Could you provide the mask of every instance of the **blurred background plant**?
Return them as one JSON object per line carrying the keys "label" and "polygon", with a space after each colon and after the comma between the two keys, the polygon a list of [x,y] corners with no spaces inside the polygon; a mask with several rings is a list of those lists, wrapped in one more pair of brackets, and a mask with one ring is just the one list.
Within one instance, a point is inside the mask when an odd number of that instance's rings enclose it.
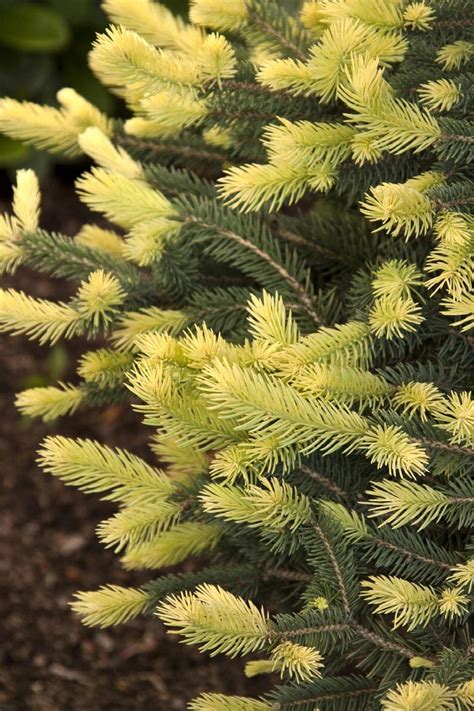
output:
{"label": "blurred background plant", "polygon": [[[55,95],[60,88],[68,86],[73,88],[103,111],[109,115],[119,115],[123,110],[119,102],[97,80],[88,67],[87,56],[96,32],[104,30],[106,19],[100,7],[100,0],[38,0],[34,2],[19,0],[0,0],[0,95],[45,104],[55,104]],[[64,157],[51,156],[4,136],[0,136],[0,170],[29,166],[41,175],[47,174],[54,162],[66,162]],[[184,12],[187,6],[186,0],[164,0],[174,12]]]}

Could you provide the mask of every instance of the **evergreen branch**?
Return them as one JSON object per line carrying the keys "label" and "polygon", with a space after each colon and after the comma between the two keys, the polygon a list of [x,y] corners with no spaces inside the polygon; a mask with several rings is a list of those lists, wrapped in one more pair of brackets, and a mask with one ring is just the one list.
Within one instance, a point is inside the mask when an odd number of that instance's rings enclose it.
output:
{"label": "evergreen branch", "polygon": [[412,650],[405,646],[392,641],[383,637],[353,620],[349,617],[348,622],[334,623],[329,623],[317,625],[303,626],[285,630],[271,630],[270,637],[274,639],[290,639],[296,637],[324,634],[332,635],[332,633],[355,632],[365,639],[371,642],[374,646],[407,658],[411,658],[417,655],[416,651]]}
{"label": "evergreen branch", "polygon": [[300,235],[285,228],[279,227],[273,229],[273,232],[279,237],[285,241],[308,250],[317,254],[339,262],[343,262],[347,264],[346,260],[347,256],[332,250],[317,243],[307,240]]}
{"label": "evergreen branch", "polygon": [[[340,591],[344,609],[350,620],[352,619],[352,609],[341,569],[338,562],[337,557],[327,537],[319,524],[313,524],[312,527],[321,540],[332,564],[338,585]],[[385,639],[357,623],[351,621],[349,626],[363,637],[379,647],[389,651],[393,651],[409,658],[415,656],[414,652],[408,648]]]}
{"label": "evergreen branch", "polygon": [[[452,208],[466,206],[470,205],[474,203],[474,198],[468,197],[461,198],[455,199],[449,201],[438,199],[432,201],[433,206],[438,210],[451,210]],[[474,137],[473,140],[474,143]]]}
{"label": "evergreen branch", "polygon": [[412,441],[419,442],[430,449],[432,449],[449,452],[457,453],[469,456],[474,456],[474,448],[469,447],[465,447],[451,443],[432,440],[428,438],[422,437],[418,439],[413,438]]}
{"label": "evergreen branch", "polygon": [[[446,570],[451,570],[452,565],[444,561],[434,559],[403,547],[382,539],[375,536],[371,536],[371,540],[375,543],[375,545],[381,548],[385,548],[399,552],[408,558],[414,560],[418,560],[439,568]],[[474,496],[472,500],[474,501]]]}
{"label": "evergreen branch", "polygon": [[237,110],[228,110],[220,108],[212,109],[208,114],[208,117],[216,119],[224,118],[230,121],[235,121],[240,119],[250,121],[259,120],[263,122],[267,122],[274,119],[274,114],[269,112],[245,109]]}
{"label": "evergreen branch", "polygon": [[433,29],[438,28],[456,28],[474,25],[474,20],[469,18],[464,18],[459,20],[453,19],[439,20],[435,20],[433,24]]}
{"label": "evergreen branch", "polygon": [[309,636],[315,634],[330,634],[336,632],[346,632],[353,629],[353,624],[349,623],[329,624],[321,624],[323,625],[296,628],[292,630],[280,631],[273,630],[270,634],[270,638],[280,639],[284,640],[302,636],[307,635]]}
{"label": "evergreen branch", "polygon": [[[414,651],[402,645],[399,645],[384,638],[359,624],[354,624],[353,629],[363,637],[379,648],[396,653],[410,659],[417,655]],[[431,661],[435,661],[435,658],[431,657],[426,657]]]}
{"label": "evergreen branch", "polygon": [[308,707],[308,704],[318,704],[321,702],[334,702],[339,703],[340,700],[349,700],[357,698],[361,696],[367,698],[369,695],[378,691],[378,687],[368,685],[363,688],[347,692],[345,691],[329,693],[323,693],[312,696],[305,697],[304,699],[292,701],[287,703],[283,702],[279,705],[279,711],[289,710],[303,706]]}
{"label": "evergreen branch", "polygon": [[312,527],[322,542],[332,564],[338,585],[340,591],[344,609],[349,618],[352,616],[352,609],[349,602],[349,598],[343,576],[335,553],[330,542],[319,524],[313,524]]}
{"label": "evergreen branch", "polygon": [[71,239],[64,235],[39,230],[33,234],[25,234],[21,240],[23,253],[26,264],[39,270],[57,276],[75,280],[88,278],[90,274],[98,269],[102,269],[117,276],[126,292],[133,298],[137,300],[137,306],[143,301],[149,303],[152,293],[156,294],[156,284],[152,283],[148,275],[133,265],[106,252],[95,249]]}
{"label": "evergreen branch", "polygon": [[257,27],[266,35],[276,40],[277,44],[286,49],[293,55],[302,61],[306,60],[305,54],[294,44],[273,26],[260,16],[252,9],[249,13],[249,21]]}
{"label": "evergreen branch", "polygon": [[287,93],[283,91],[274,91],[261,84],[228,79],[223,81],[221,85],[223,89],[235,90],[240,92],[260,94],[273,97],[278,94],[286,100],[288,97]]}
{"label": "evergreen branch", "polygon": [[300,465],[299,469],[305,474],[310,477],[314,479],[320,483],[326,488],[342,498],[350,500],[352,497],[351,495],[330,478],[325,476],[311,468],[305,465]]}
{"label": "evergreen branch", "polygon": [[265,580],[268,578],[275,578],[285,580],[291,580],[303,582],[311,582],[313,579],[313,575],[307,574],[302,572],[283,569],[277,568],[265,568],[263,574],[262,579]]}
{"label": "evergreen branch", "polygon": [[216,224],[208,223],[189,214],[185,219],[185,223],[194,223],[205,229],[212,230],[252,252],[269,265],[282,279],[286,281],[294,292],[308,315],[315,324],[321,325],[322,323],[320,318],[314,309],[312,301],[308,295],[304,286],[295,279],[282,265],[277,262],[266,252],[252,242],[229,229],[224,228]]}
{"label": "evergreen branch", "polygon": [[153,141],[147,141],[131,135],[124,135],[118,134],[116,137],[116,142],[125,147],[134,147],[158,156],[164,155],[168,155],[190,160],[214,162],[222,163],[228,160],[228,155],[207,150],[199,150],[188,146],[176,145],[169,143],[161,143]]}
{"label": "evergreen branch", "polygon": [[[440,574],[439,571],[450,570],[456,561],[455,557],[450,556],[447,550],[428,541],[425,545],[411,530],[405,529],[396,532],[389,528],[378,530],[369,526],[362,515],[340,504],[330,501],[321,501],[320,507],[325,515],[340,527],[346,540],[361,547],[363,558],[374,562],[376,566],[399,573],[406,573],[412,576],[418,576],[443,581],[446,576],[445,572]],[[409,564],[413,561],[420,561],[426,565],[415,567]],[[392,551],[395,555],[388,555],[383,551]]]}
{"label": "evergreen branch", "polygon": [[452,134],[444,134],[442,133],[439,138],[439,141],[456,141],[471,144],[469,143],[474,143],[474,136],[470,135]]}

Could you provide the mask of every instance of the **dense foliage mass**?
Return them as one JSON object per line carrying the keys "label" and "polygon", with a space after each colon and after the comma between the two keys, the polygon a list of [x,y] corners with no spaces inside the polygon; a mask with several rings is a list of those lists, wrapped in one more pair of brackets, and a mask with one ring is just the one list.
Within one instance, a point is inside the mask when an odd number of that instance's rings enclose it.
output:
{"label": "dense foliage mass", "polygon": [[193,0],[188,25],[151,0],[104,0],[113,25],[95,41],[89,63],[102,82],[127,101],[133,116],[122,124],[110,120],[69,88],[59,91],[59,109],[6,99],[0,102],[0,130],[53,152],[88,155],[98,164],[76,181],[79,198],[109,221],[85,225],[73,239],[38,228],[40,195],[34,173],[19,172],[11,215],[1,216],[0,257],[7,272],[21,265],[80,282],[75,298],[67,303],[45,301],[11,289],[0,292],[0,328],[48,343],[81,335],[104,340],[80,358],[77,382],[27,390],[17,396],[20,412],[49,419],[128,397],[151,429],[150,446],[158,465],[93,441],[51,436],[39,450],[42,467],[68,484],[117,502],[118,513],[98,526],[98,538],[121,553],[125,568],[158,570],[198,555],[206,562],[192,572],[160,575],[138,590],[111,585],[79,594],[72,606],[89,625],[108,626],[144,613],[157,615],[173,634],[209,653],[251,657],[246,674],[272,674],[269,694],[260,700],[206,693],[190,703],[193,711],[440,711],[473,708],[474,694],[468,615],[474,568],[469,532],[473,519],[474,404],[471,397],[474,249],[472,180],[472,21],[458,1],[312,0],[303,3],[260,0]]}

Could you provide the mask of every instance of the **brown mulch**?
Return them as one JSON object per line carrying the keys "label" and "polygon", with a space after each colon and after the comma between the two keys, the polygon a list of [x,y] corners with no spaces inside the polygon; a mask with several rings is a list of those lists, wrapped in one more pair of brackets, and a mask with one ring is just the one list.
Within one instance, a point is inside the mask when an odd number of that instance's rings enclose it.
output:
{"label": "brown mulch", "polygon": [[[258,694],[262,683],[246,679],[242,673],[243,661],[232,662],[222,657],[211,659],[167,636],[157,618],[142,618],[117,628],[102,630],[84,628],[67,605],[76,590],[94,589],[105,583],[136,585],[146,580],[150,575],[123,571],[115,554],[98,543],[94,530],[98,522],[113,512],[113,507],[93,496],[86,496],[41,472],[35,462],[37,446],[43,437],[52,433],[95,438],[107,444],[127,447],[139,454],[146,453],[146,430],[126,405],[64,419],[50,425],[20,418],[13,405],[14,393],[32,383],[32,375],[46,381],[51,377],[50,351],[19,337],[0,336],[0,459],[2,483],[0,495],[0,711],[68,711],[114,709],[168,711],[184,711],[188,700],[203,691],[218,691],[243,695]],[[43,225],[72,234],[84,217],[84,211],[71,196],[71,187],[64,188],[57,181],[50,184]],[[2,286],[13,286],[45,298],[65,298],[69,288],[24,270],[13,278],[2,279]],[[64,379],[73,369],[78,346],[71,345],[66,353]]]}

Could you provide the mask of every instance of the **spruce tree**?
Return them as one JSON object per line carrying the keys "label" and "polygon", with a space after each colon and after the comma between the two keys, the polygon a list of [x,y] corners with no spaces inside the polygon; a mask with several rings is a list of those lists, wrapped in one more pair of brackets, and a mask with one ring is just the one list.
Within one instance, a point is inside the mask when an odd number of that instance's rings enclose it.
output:
{"label": "spruce tree", "polygon": [[194,572],[160,573],[139,589],[105,585],[98,590],[78,593],[72,607],[88,625],[113,626],[143,613],[157,615],[172,633],[210,655],[247,656],[246,675],[273,674],[261,699],[204,694],[190,703],[192,711],[444,711],[474,707],[474,685],[468,623],[474,564],[469,534],[473,521],[474,404],[472,398],[474,231],[472,180],[472,20],[460,0],[408,2],[401,0],[192,0],[188,24],[150,0],[104,0],[112,24],[93,45],[89,64],[104,84],[126,101],[132,117],[124,122],[110,120],[69,88],[58,92],[59,109],[6,99],[0,101],[0,131],[50,151],[91,157],[96,164],[76,181],[79,198],[111,223],[86,224],[73,239],[39,228],[39,185],[32,171],[19,171],[11,213],[0,217],[0,259],[5,272],[22,265],[78,283],[76,296],[67,303],[45,301],[11,289],[0,291],[0,329],[48,343],[77,336],[107,338],[108,346],[88,350],[77,365],[78,382],[25,390],[17,396],[20,412],[49,419],[123,398],[142,414],[150,433],[151,462],[94,441],[51,436],[42,443],[39,454],[43,470],[84,491],[117,502],[118,512],[97,527],[100,540],[120,553],[125,568],[157,571],[199,555]]}

